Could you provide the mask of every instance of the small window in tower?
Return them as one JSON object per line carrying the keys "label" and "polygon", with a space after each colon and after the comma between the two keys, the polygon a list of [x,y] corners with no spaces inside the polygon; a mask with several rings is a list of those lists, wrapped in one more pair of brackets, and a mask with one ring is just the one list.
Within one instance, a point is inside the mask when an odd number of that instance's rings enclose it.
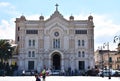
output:
{"label": "small window in tower", "polygon": [[78,46],[82,45],[81,44],[80,42],[82,41],[78,40]]}
{"label": "small window in tower", "polygon": [[19,41],[19,37],[18,35],[17,41]]}
{"label": "small window in tower", "polygon": [[20,27],[18,27],[18,32],[20,29]]}

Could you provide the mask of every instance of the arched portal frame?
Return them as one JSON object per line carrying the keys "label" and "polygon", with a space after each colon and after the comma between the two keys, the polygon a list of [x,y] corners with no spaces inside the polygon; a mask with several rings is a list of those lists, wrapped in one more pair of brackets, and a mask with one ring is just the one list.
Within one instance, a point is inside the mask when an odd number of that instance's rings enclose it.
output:
{"label": "arched portal frame", "polygon": [[[52,51],[49,55],[49,60],[50,58],[49,63],[49,67],[56,70],[60,70],[64,68],[64,56],[62,52],[58,50],[56,50]],[[54,64],[55,64],[57,63],[52,61],[60,61],[60,67],[58,63],[58,65],[59,67],[54,66]],[[56,58],[58,59],[55,59]]]}

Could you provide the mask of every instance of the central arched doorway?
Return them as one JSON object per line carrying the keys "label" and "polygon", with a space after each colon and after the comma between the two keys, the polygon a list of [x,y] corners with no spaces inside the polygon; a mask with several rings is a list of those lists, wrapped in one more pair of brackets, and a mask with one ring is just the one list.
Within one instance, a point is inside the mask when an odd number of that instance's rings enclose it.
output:
{"label": "central arched doorway", "polygon": [[54,53],[52,56],[52,65],[54,70],[60,70],[60,69],[61,65],[60,67],[61,63],[61,57],[59,53]]}

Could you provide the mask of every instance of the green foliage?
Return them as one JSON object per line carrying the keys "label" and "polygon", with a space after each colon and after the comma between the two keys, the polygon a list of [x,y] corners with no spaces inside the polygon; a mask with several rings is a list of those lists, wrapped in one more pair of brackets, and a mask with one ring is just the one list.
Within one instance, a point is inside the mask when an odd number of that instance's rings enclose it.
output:
{"label": "green foliage", "polygon": [[11,45],[8,41],[4,40],[0,40],[0,58],[1,62],[6,61],[10,58],[12,57],[13,47],[11,47]]}

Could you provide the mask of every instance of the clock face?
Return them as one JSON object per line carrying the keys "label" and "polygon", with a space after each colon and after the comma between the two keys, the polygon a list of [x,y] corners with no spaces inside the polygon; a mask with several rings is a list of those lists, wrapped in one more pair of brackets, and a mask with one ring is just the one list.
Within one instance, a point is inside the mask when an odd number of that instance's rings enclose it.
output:
{"label": "clock face", "polygon": [[60,33],[56,32],[54,34],[56,37],[60,35],[58,34]]}

